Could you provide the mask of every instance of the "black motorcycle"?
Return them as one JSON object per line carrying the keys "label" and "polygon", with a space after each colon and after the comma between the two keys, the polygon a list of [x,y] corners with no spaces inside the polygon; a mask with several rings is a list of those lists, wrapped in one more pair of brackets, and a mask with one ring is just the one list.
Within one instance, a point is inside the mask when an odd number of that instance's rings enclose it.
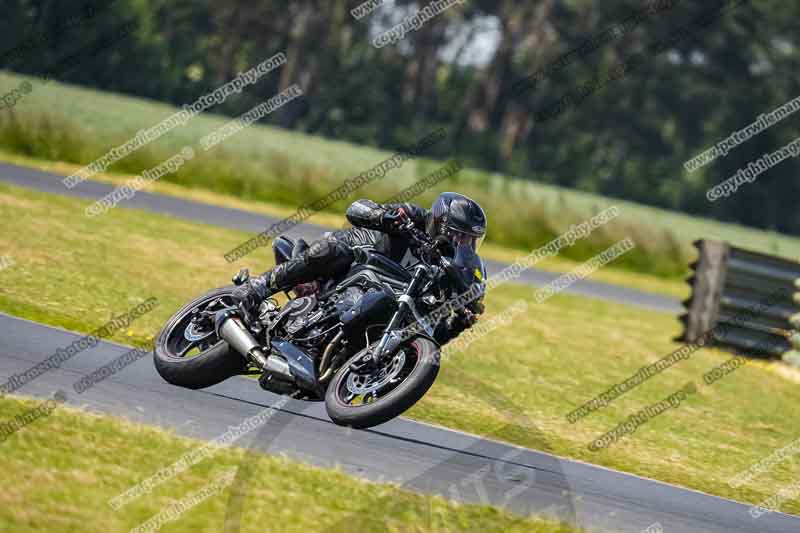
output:
{"label": "black motorcycle", "polygon": [[[343,278],[312,283],[312,291],[302,290],[281,307],[273,297],[261,303],[257,316],[244,323],[231,298],[234,286],[215,289],[184,306],[166,323],[155,342],[155,367],[168,383],[196,389],[212,386],[234,375],[259,375],[260,386],[272,392],[315,400],[325,399],[327,412],[335,423],[356,428],[372,427],[396,417],[414,405],[431,387],[439,371],[440,347],[434,336],[435,324],[428,323],[426,315],[450,299],[468,291],[462,271],[439,251],[438,243],[410,223],[405,227],[421,261],[406,269],[382,254],[367,250]],[[277,263],[291,259],[296,244],[285,236],[272,242]],[[235,285],[246,282],[249,274],[244,269],[233,280]]]}

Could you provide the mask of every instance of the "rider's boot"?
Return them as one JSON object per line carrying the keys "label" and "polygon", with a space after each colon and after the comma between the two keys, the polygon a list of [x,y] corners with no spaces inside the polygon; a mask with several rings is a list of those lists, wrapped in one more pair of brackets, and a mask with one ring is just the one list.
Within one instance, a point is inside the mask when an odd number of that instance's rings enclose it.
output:
{"label": "rider's boot", "polygon": [[278,265],[271,270],[265,272],[260,276],[249,279],[235,289],[232,296],[237,303],[246,323],[253,324],[252,319],[256,317],[259,306],[263,301],[276,293],[289,290],[302,283],[313,281],[315,274],[306,261],[304,257],[298,257]]}
{"label": "rider's boot", "polygon": [[261,276],[249,279],[237,287],[231,295],[238,307],[242,318],[246,324],[254,324],[254,319],[257,315],[258,308],[263,301],[276,293],[280,292],[279,288],[275,286],[273,271],[265,271]]}

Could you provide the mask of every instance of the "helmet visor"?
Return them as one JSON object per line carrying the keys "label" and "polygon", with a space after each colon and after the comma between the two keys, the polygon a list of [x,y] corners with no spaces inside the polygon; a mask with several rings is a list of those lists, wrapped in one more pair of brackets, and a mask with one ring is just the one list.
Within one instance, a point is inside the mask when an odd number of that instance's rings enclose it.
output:
{"label": "helmet visor", "polygon": [[454,250],[454,263],[461,268],[471,268],[476,264],[477,258],[477,254],[484,240],[484,236],[478,236],[466,233],[453,229],[447,229],[446,235]]}
{"label": "helmet visor", "polygon": [[473,253],[477,253],[479,250],[484,240],[484,236],[478,236],[458,231],[459,230],[450,229],[446,232],[454,248],[459,248],[471,249]]}

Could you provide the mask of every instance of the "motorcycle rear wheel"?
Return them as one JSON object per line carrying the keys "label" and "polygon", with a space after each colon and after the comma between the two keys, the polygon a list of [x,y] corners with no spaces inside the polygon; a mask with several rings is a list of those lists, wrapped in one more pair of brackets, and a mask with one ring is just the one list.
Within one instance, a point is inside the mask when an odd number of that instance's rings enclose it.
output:
{"label": "motorcycle rear wheel", "polygon": [[233,351],[225,341],[219,339],[215,333],[190,329],[192,311],[196,308],[202,309],[215,300],[229,298],[235,287],[229,286],[212,290],[185,305],[170,318],[164,326],[155,341],[154,362],[159,375],[167,382],[177,386],[193,389],[205,388],[219,383],[229,378],[246,372],[247,364],[243,357]]}

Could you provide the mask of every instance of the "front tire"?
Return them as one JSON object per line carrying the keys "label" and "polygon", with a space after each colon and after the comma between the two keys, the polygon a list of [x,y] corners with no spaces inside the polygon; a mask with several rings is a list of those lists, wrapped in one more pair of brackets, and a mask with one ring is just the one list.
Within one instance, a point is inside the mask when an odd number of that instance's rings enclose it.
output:
{"label": "front tire", "polygon": [[[439,346],[428,338],[418,337],[399,349],[389,359],[386,372],[397,372],[395,379],[403,378],[381,397],[380,392],[387,391],[387,386],[377,392],[373,401],[368,401],[372,393],[363,394],[362,403],[353,403],[358,399],[357,392],[370,389],[370,382],[351,371],[350,365],[364,356],[365,350],[358,353],[341,367],[332,380],[327,389],[325,399],[326,409],[332,421],[339,425],[361,429],[375,426],[395,418],[410,408],[425,395],[436,379],[440,364]],[[398,371],[392,365],[408,365]],[[401,351],[403,352],[402,363],[398,363]],[[407,360],[414,357],[413,364]],[[391,380],[386,384],[391,386]]]}
{"label": "front tire", "polygon": [[217,299],[229,298],[235,287],[229,286],[210,291],[185,305],[170,318],[164,326],[155,341],[154,356],[155,367],[164,380],[174,385],[192,389],[199,389],[209,387],[246,371],[247,365],[244,359],[232,350],[226,342],[218,339],[215,334],[204,339],[207,343],[199,345],[199,353],[190,357],[180,355],[181,350],[186,347],[184,333],[191,317],[191,311],[197,307],[202,308]]}

